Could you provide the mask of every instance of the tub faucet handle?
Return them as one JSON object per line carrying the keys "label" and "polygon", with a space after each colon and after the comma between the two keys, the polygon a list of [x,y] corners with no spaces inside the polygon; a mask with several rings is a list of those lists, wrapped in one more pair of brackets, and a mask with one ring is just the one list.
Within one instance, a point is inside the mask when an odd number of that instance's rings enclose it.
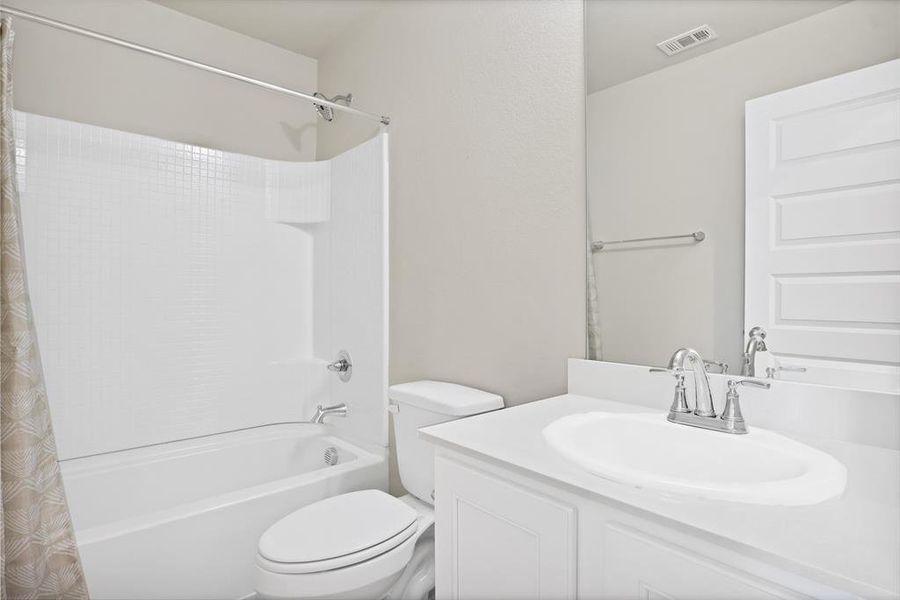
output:
{"label": "tub faucet handle", "polygon": [[337,374],[339,378],[342,382],[348,382],[352,376],[352,361],[349,353],[345,350],[341,350],[338,354],[337,359],[327,365],[328,370]]}
{"label": "tub faucet handle", "polygon": [[335,372],[343,372],[347,371],[350,367],[350,363],[345,359],[339,359],[327,365],[328,370]]}

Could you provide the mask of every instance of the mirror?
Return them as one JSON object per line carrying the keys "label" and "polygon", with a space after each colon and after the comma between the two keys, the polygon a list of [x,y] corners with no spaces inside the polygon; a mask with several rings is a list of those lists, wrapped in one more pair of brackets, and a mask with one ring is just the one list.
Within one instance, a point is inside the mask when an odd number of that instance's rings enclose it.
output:
{"label": "mirror", "polygon": [[[830,0],[585,0],[588,239],[588,358],[664,366],[675,348],[695,347],[706,360],[728,364],[730,374],[740,374],[751,350],[760,349],[743,371],[755,376],[890,391],[900,390],[900,101],[897,83],[900,69],[900,1]],[[747,332],[758,325],[767,335],[751,345]]]}

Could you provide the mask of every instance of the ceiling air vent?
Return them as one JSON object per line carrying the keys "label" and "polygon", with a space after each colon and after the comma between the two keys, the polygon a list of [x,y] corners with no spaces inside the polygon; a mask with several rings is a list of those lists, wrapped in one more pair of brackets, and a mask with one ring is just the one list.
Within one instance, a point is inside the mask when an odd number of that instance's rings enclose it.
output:
{"label": "ceiling air vent", "polygon": [[709,25],[703,25],[668,39],[657,44],[657,47],[664,53],[669,56],[674,55],[688,49],[713,40],[718,37]]}

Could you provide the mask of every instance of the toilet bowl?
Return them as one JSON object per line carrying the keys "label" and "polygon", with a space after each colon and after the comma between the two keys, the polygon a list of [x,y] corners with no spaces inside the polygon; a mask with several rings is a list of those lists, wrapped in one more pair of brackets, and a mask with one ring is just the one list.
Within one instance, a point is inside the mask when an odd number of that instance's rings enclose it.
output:
{"label": "toilet bowl", "polygon": [[[372,600],[386,597],[414,599],[403,589],[393,589],[401,579],[419,586],[430,575],[430,584],[425,594],[433,587],[433,564],[413,560],[414,555],[433,555],[433,538],[431,532],[434,519],[432,507],[411,496],[396,498],[378,490],[364,490],[332,497],[301,508],[273,525],[261,536],[256,561],[256,589],[259,597],[268,599],[331,598]],[[417,568],[406,571],[415,562]]]}
{"label": "toilet bowl", "polygon": [[256,594],[260,599],[425,600],[434,588],[433,493],[433,452],[430,446],[418,439],[418,428],[500,408],[503,399],[493,394],[445,382],[421,381],[391,386],[390,393],[397,443],[398,464],[402,483],[411,493],[398,499],[380,490],[363,490],[342,494],[302,507],[273,524],[259,540],[255,569]]}

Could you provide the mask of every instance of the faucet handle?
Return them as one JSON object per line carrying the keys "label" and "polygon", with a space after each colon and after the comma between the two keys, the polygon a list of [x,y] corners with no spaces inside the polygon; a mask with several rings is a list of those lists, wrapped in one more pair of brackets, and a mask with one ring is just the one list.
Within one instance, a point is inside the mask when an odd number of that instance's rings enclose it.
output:
{"label": "faucet handle", "polygon": [[734,390],[735,386],[738,385],[755,387],[765,389],[771,389],[771,384],[766,382],[759,381],[754,379],[740,379],[738,380],[730,380],[727,382],[729,390],[730,391]]}
{"label": "faucet handle", "polygon": [[344,372],[350,369],[350,363],[345,359],[339,359],[328,364],[327,367],[328,370],[334,372]]}
{"label": "faucet handle", "polygon": [[342,349],[338,354],[337,359],[325,366],[330,371],[336,373],[342,382],[347,382],[351,379],[353,367],[351,358],[348,352]]}
{"label": "faucet handle", "polygon": [[728,363],[719,361],[707,360],[703,360],[704,365],[708,368],[715,367],[719,369],[721,374],[727,374],[729,367]]}
{"label": "faucet handle", "polygon": [[670,409],[670,413],[688,413],[692,412],[687,403],[684,381],[685,374],[683,369],[679,368],[670,369],[666,368],[650,368],[649,373],[663,373],[673,375],[676,379],[676,385],[673,400]]}
{"label": "faucet handle", "polygon": [[684,370],[679,368],[670,369],[668,368],[660,368],[654,367],[649,369],[649,373],[661,373],[668,374],[672,375],[676,377],[684,377]]}
{"label": "faucet handle", "polygon": [[728,390],[726,396],[726,402],[724,410],[720,418],[724,423],[728,431],[732,433],[743,434],[747,433],[747,427],[741,412],[739,395],[737,389],[737,385],[755,387],[765,389],[769,389],[772,384],[751,379],[727,380]]}
{"label": "faucet handle", "polygon": [[806,372],[808,368],[797,366],[785,366],[771,367],[771,366],[766,368],[766,377],[770,379],[774,379],[776,374],[780,371],[791,372]]}

